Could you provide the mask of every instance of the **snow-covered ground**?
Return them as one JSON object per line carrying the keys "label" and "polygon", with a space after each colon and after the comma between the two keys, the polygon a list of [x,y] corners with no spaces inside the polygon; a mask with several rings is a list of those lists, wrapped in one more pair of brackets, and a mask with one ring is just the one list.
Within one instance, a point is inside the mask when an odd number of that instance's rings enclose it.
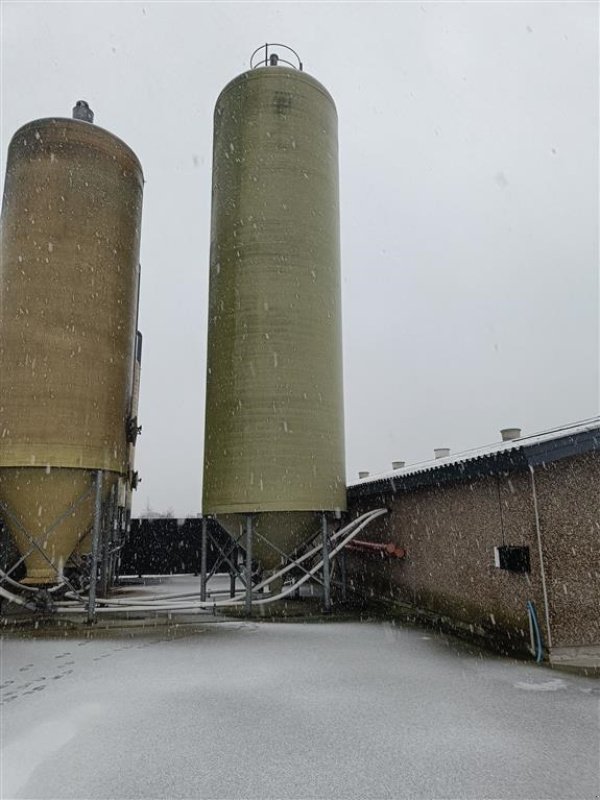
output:
{"label": "snow-covered ground", "polygon": [[1,765],[3,798],[559,798],[597,798],[600,794],[600,682],[481,654],[443,635],[376,622],[213,622],[209,616],[195,626],[125,629],[100,638],[5,639],[2,645]]}

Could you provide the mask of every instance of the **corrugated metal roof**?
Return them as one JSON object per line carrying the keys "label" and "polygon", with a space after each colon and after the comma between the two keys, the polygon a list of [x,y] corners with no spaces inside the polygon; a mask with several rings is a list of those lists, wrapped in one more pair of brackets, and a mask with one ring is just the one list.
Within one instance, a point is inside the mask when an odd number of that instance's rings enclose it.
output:
{"label": "corrugated metal roof", "polygon": [[348,487],[350,493],[360,495],[385,490],[383,484],[389,483],[389,489],[410,488],[469,477],[476,477],[508,470],[538,465],[592,450],[600,450],[600,416],[505,442],[500,442],[464,451],[441,458],[418,463],[364,478]]}

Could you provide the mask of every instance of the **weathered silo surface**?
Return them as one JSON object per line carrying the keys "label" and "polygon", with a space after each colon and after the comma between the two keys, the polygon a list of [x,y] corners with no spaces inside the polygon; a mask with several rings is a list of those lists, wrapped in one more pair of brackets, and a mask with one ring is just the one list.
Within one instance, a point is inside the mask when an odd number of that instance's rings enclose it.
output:
{"label": "weathered silo surface", "polygon": [[132,399],[143,178],[138,158],[119,138],[87,121],[55,118],[32,121],[17,132],[9,145],[2,211],[2,254],[0,280],[0,499],[5,520],[23,554],[34,547],[26,562],[28,583],[54,583],[56,572],[91,526],[93,499],[91,493],[70,512],[70,507],[91,488],[95,470],[105,470],[104,493],[106,497],[117,481],[127,478],[129,460],[128,425]]}
{"label": "weathered silo surface", "polygon": [[125,497],[122,507],[126,517],[125,523],[127,526],[131,517],[132,493],[138,483],[138,474],[135,470],[135,458],[137,437],[143,428],[138,423],[141,373],[142,351],[143,338],[141,332],[137,330],[136,334],[133,373],[130,413],[129,457],[128,462],[130,480],[124,484]]}
{"label": "weathered silo surface", "polygon": [[[203,513],[216,514],[233,530],[236,526],[235,515],[255,513],[255,527],[288,553],[306,533],[315,512],[346,508],[344,459],[337,116],[333,99],[322,85],[304,72],[279,65],[247,71],[228,84],[217,100],[215,111],[209,305],[207,388]],[[280,559],[257,541],[255,551],[266,566]]]}

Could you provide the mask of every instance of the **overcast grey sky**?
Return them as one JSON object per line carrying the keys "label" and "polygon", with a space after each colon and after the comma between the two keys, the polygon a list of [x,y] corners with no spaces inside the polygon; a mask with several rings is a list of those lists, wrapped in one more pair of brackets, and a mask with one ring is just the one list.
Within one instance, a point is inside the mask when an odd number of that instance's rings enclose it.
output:
{"label": "overcast grey sky", "polygon": [[251,51],[266,40],[287,43],[299,51],[307,71],[324,83],[335,99],[339,115],[347,465],[349,483],[359,470],[386,471],[393,459],[424,461],[438,445],[460,450],[496,441],[499,428],[516,425],[528,433],[595,415],[599,411],[598,276],[598,3],[234,3],[56,3],[2,2],[2,181],[9,138],[22,123],[45,116],[69,116],[75,99],[87,99],[96,113],[96,122],[124,139],[140,157],[146,178],[142,239],[141,329],[145,337],[140,412],[143,429],[136,459],[142,479],[133,511],[172,509],[177,516],[199,512],[203,445],[213,106],[223,85],[246,68]]}

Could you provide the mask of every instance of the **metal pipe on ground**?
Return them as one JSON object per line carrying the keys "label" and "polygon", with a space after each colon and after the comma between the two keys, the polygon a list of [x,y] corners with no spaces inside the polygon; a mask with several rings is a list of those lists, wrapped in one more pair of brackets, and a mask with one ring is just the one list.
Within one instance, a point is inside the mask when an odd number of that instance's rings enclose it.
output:
{"label": "metal pipe on ground", "polygon": [[[165,603],[166,597],[160,596],[150,599],[136,601],[115,599],[98,601],[96,612],[112,612],[119,610],[126,613],[133,611],[177,611],[223,607],[231,605],[243,605],[247,597],[246,593],[238,595],[235,599],[199,602],[195,593],[189,596],[195,598],[189,602]],[[386,508],[372,510],[355,519],[331,536],[331,545],[340,540],[329,553],[330,559],[335,556],[362,530],[377,518],[389,512]],[[252,605],[264,605],[287,597],[310,578],[322,569],[322,559],[295,583],[273,596],[258,600],[252,599]],[[316,554],[322,548],[319,544],[292,564],[286,566],[277,573],[256,586],[253,590],[257,591],[266,583],[274,578],[280,578],[300,562]],[[56,611],[60,613],[73,613],[83,609],[77,609],[72,603],[56,602]]]}

